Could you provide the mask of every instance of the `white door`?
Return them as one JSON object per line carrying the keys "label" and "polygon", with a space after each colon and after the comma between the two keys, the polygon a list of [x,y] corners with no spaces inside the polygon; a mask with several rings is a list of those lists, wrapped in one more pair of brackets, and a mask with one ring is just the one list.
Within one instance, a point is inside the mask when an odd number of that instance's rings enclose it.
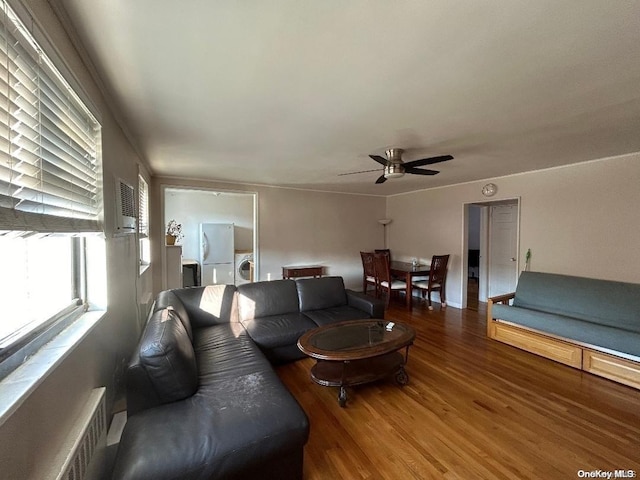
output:
{"label": "white door", "polygon": [[518,219],[518,209],[517,204],[492,206],[490,210],[490,230],[489,235],[488,296],[493,296],[508,293],[515,291],[518,277],[517,229]]}

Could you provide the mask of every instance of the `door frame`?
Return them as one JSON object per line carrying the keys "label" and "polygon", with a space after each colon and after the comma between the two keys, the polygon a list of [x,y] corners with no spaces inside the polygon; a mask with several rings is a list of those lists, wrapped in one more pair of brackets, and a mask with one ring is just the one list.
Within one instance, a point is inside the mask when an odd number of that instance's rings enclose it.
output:
{"label": "door frame", "polygon": [[468,246],[469,224],[469,206],[481,206],[480,249],[479,273],[478,277],[479,285],[479,302],[486,302],[488,290],[489,266],[490,262],[488,260],[490,241],[490,231],[489,212],[491,206],[504,205],[516,205],[517,209],[516,236],[516,268],[519,273],[520,269],[520,238],[521,216],[521,197],[512,197],[503,199],[489,200],[477,202],[467,202],[463,203],[463,228],[462,249],[461,256],[462,260],[461,279],[461,308],[467,308],[468,302]]}
{"label": "door frame", "polygon": [[168,189],[174,190],[197,191],[208,192],[214,194],[217,192],[223,193],[240,194],[245,194],[253,197],[253,246],[254,278],[259,279],[259,256],[259,211],[258,207],[259,203],[259,196],[258,192],[252,191],[225,189],[178,184],[174,184],[160,183],[160,206],[162,225],[162,234],[160,243],[162,252],[161,263],[162,278],[160,282],[163,290],[166,289],[166,280],[167,267],[165,259],[166,257],[166,246],[164,240],[164,229],[166,225],[165,203],[166,191]]}

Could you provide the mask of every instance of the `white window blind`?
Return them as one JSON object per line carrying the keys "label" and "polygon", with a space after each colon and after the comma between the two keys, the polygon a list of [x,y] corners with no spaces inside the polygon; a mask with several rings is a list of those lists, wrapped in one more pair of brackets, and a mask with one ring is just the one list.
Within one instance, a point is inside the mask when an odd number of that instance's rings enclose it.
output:
{"label": "white window blind", "polygon": [[0,230],[47,232],[101,232],[101,207],[102,197],[99,160],[100,142],[100,125],[38,46],[29,32],[4,1],[0,0],[1,9],[0,50]]}
{"label": "white window blind", "polygon": [[149,237],[149,221],[148,198],[148,185],[144,178],[139,174],[138,181],[138,190],[139,196],[138,209],[139,207],[138,216],[139,236],[145,237]]}

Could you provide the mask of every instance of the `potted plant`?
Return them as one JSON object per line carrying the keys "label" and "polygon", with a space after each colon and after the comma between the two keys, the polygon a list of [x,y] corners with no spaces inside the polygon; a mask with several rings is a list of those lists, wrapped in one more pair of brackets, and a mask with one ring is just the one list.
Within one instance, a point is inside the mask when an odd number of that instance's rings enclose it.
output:
{"label": "potted plant", "polygon": [[168,222],[167,226],[166,235],[166,245],[175,245],[176,241],[178,241],[183,238],[182,229],[182,225],[176,222],[178,221],[172,219]]}

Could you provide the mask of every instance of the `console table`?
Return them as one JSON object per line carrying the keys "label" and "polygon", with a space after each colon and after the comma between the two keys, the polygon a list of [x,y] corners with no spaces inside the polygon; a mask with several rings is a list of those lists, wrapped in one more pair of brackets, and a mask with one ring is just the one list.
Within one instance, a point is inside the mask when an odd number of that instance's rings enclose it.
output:
{"label": "console table", "polygon": [[282,266],[282,275],[283,279],[297,278],[304,277],[322,277],[323,271],[324,266],[314,265],[307,266]]}

